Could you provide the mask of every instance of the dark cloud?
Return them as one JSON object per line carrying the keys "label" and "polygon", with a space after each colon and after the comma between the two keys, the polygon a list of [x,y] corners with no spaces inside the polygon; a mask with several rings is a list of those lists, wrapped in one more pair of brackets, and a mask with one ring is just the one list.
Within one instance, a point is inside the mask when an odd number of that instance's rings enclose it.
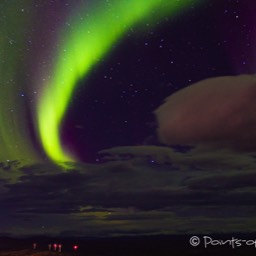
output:
{"label": "dark cloud", "polygon": [[229,190],[237,188],[250,187],[254,187],[256,183],[256,173],[252,172],[248,173],[242,173],[238,172],[238,173],[233,172],[231,175],[222,174],[216,175],[209,175],[209,177],[204,178],[200,178],[193,180],[193,179],[188,181],[187,184],[189,188],[199,190],[219,190],[217,191],[224,190]]}
{"label": "dark cloud", "polygon": [[242,75],[234,77],[230,76],[224,77],[218,77],[204,80],[183,89],[173,94],[166,99],[165,103],[158,108],[155,112],[158,122],[158,134],[161,142],[168,144],[201,144],[222,147],[229,147],[239,149],[255,149],[256,141],[256,117],[255,112],[256,104],[255,100],[256,92],[256,77],[252,75]]}
{"label": "dark cloud", "polygon": [[[102,152],[106,162],[99,164],[81,164],[77,163],[69,164],[71,168],[69,171],[63,171],[60,167],[49,164],[41,164],[30,166],[13,168],[11,172],[4,170],[0,170],[2,178],[1,182],[0,199],[1,209],[0,218],[8,220],[2,227],[3,232],[8,231],[13,227],[14,232],[20,229],[20,233],[41,233],[58,234],[65,231],[72,230],[76,234],[86,234],[91,232],[96,235],[109,232],[132,234],[138,232],[150,233],[180,232],[185,229],[195,232],[196,228],[201,231],[201,226],[196,226],[200,220],[208,223],[207,228],[212,230],[223,225],[223,219],[229,217],[228,221],[230,225],[225,227],[230,231],[234,221],[245,216],[252,218],[253,206],[256,199],[256,191],[254,187],[256,180],[254,171],[256,166],[254,153],[240,154],[225,150],[202,152],[195,149],[183,154],[167,147],[145,146],[113,148]],[[23,228],[17,229],[18,225],[27,226],[27,231]],[[210,208],[214,208],[213,212],[218,213],[217,217],[211,213]],[[43,229],[44,223],[48,223],[47,230]],[[235,215],[233,207],[238,207]],[[68,227],[62,227],[64,222]]]}
{"label": "dark cloud", "polygon": [[[222,190],[231,191],[238,188],[252,187],[255,182],[255,174],[251,170],[255,167],[254,158],[250,156],[235,155],[212,152],[201,154],[197,152],[183,153],[176,153],[172,149],[157,147],[144,147],[143,148],[133,147],[111,149],[104,153],[113,153],[118,160],[107,162],[103,164],[74,166],[73,171],[62,172],[58,166],[51,174],[41,171],[50,167],[38,165],[22,168],[23,174],[19,177],[18,182],[2,182],[5,189],[0,195],[0,201],[3,206],[15,209],[20,212],[35,213],[70,213],[79,212],[80,208],[85,206],[110,208],[115,207],[135,207],[139,209],[150,210],[176,205],[195,204],[202,204],[210,202],[222,202],[224,197],[219,196]],[[239,163],[243,164],[247,161],[247,169],[241,173]],[[130,159],[119,160],[129,152]],[[144,159],[154,159],[154,163],[149,163]],[[167,159],[171,164],[166,164]]]}

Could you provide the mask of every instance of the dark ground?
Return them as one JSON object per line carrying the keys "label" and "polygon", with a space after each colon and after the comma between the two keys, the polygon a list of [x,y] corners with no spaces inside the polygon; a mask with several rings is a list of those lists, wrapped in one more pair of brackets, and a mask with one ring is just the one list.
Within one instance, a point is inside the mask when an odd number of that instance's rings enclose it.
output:
{"label": "dark ground", "polygon": [[[244,255],[256,255],[256,248],[255,244],[251,245],[243,245],[239,247],[233,248],[229,245],[210,245],[205,249],[203,241],[203,235],[197,235],[201,240],[202,244],[197,247],[194,247],[189,244],[190,235],[181,235],[179,236],[160,236],[138,237],[103,238],[59,238],[37,237],[22,239],[18,239],[3,237],[0,238],[0,256],[50,256],[54,255],[67,256],[116,256],[155,256],[188,255],[194,256],[195,255]],[[253,242],[256,238],[256,234],[234,234],[226,235],[214,234],[209,236],[216,240],[222,239],[223,241],[234,238],[247,240]],[[61,243],[63,247],[62,253],[54,252],[48,252],[48,243]],[[75,253],[72,249],[75,244],[79,245],[79,250]],[[32,251],[32,244],[37,242],[37,249]]]}

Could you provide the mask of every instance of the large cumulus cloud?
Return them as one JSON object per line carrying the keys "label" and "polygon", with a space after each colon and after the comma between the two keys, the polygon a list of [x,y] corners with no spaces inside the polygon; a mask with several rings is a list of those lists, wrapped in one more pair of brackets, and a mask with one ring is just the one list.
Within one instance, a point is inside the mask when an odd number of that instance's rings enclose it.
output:
{"label": "large cumulus cloud", "polygon": [[241,75],[239,76],[229,76],[212,78],[201,81],[175,93],[168,97],[165,101],[155,112],[158,122],[158,135],[161,142],[168,144],[197,144],[236,148],[237,149],[256,149],[256,143],[256,76],[250,75]]}

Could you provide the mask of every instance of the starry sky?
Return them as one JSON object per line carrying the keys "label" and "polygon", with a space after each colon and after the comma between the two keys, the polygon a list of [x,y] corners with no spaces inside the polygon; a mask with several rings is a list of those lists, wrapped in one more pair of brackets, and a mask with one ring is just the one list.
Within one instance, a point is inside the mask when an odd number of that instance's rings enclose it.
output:
{"label": "starry sky", "polygon": [[16,1],[0,2],[0,172],[1,234],[49,234],[103,236],[149,234],[167,234],[220,231],[253,231],[255,191],[253,187],[255,180],[256,132],[255,102],[256,36],[255,19],[256,3],[252,0],[110,0]]}

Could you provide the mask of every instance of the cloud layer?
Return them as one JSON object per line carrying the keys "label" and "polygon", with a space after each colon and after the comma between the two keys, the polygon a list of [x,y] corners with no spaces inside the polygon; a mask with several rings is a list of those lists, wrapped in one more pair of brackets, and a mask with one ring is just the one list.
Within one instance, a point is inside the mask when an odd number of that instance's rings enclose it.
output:
{"label": "cloud layer", "polygon": [[[135,147],[119,147],[101,151],[106,162],[99,164],[74,164],[69,172],[64,172],[57,166],[50,164],[23,166],[18,162],[2,163],[0,170],[0,202],[1,208],[0,217],[3,221],[0,232],[10,232],[15,235],[22,234],[55,234],[72,235],[107,236],[129,234],[178,234],[204,232],[220,232],[249,231],[254,225],[256,192],[254,185],[256,181],[255,168],[255,154],[241,154],[224,151],[199,152],[195,150],[185,153],[176,152],[170,148],[153,146],[139,146]],[[236,226],[237,222],[243,225]]]}
{"label": "cloud layer", "polygon": [[183,89],[172,95],[166,99],[164,104],[159,107],[155,112],[158,122],[158,135],[161,142],[168,144],[198,144],[239,149],[255,149],[256,145],[256,116],[255,112],[256,106],[256,76],[250,75],[241,75],[239,76],[231,76],[211,78],[201,81]]}

